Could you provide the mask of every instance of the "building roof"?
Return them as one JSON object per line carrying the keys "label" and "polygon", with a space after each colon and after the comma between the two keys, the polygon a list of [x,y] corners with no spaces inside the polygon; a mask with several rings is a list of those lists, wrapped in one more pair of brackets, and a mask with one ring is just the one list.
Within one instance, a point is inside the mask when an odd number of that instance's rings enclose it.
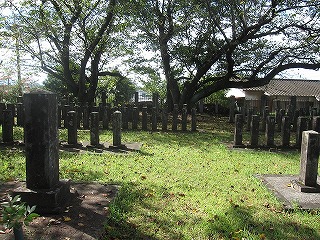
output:
{"label": "building roof", "polygon": [[312,96],[317,98],[317,100],[320,100],[320,80],[307,80],[287,79],[273,79],[267,84],[263,86],[248,88],[242,90],[247,91],[262,91],[266,93],[264,94],[275,96],[304,96],[308,97]]}

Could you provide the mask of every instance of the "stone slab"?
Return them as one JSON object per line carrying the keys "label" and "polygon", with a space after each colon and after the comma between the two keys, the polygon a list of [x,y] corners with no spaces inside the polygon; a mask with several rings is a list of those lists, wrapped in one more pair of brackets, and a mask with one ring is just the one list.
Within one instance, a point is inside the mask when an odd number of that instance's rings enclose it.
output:
{"label": "stone slab", "polygon": [[17,188],[13,190],[13,195],[20,195],[22,201],[27,203],[30,207],[31,206],[37,205],[35,212],[42,214],[46,214],[59,213],[64,211],[66,205],[69,200],[70,196],[70,180],[60,180],[58,185],[52,189],[42,189],[32,190],[27,188],[25,183],[22,184]]}
{"label": "stone slab", "polygon": [[[284,203],[284,208],[288,209],[292,209],[298,205],[302,209],[320,209],[320,193],[310,193],[302,192],[292,188],[291,182],[299,179],[299,175],[256,175],[257,178],[261,179],[268,189],[272,191],[279,200]],[[320,177],[318,176],[317,182],[320,183]]]}

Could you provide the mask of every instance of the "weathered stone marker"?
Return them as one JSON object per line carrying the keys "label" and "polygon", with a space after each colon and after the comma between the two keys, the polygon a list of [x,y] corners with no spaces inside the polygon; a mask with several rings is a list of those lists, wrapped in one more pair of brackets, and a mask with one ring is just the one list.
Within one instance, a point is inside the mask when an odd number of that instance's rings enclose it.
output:
{"label": "weathered stone marker", "polygon": [[244,118],[242,114],[236,114],[235,117],[235,122],[234,143],[234,147],[238,147],[243,145],[242,141],[243,139],[242,134],[243,132]]}
{"label": "weathered stone marker", "polygon": [[90,115],[90,146],[88,147],[101,147],[99,137],[99,113],[97,112],[91,112]]}
{"label": "weathered stone marker", "polygon": [[25,140],[26,162],[26,186],[18,188],[14,191],[14,195],[21,195],[22,200],[31,206],[36,205],[36,212],[41,213],[56,213],[62,211],[70,195],[70,185],[68,181],[59,181],[59,158],[58,153],[59,149],[57,116],[57,99],[56,94],[43,90],[39,90],[24,95],[25,117]]}
{"label": "weathered stone marker", "polygon": [[2,133],[2,141],[7,144],[9,144],[13,143],[13,130],[14,120],[13,115],[11,110],[7,109],[5,110],[3,110],[3,114],[4,120],[3,118]]}
{"label": "weathered stone marker", "polygon": [[320,192],[320,186],[317,182],[318,172],[319,150],[320,146],[320,133],[316,132],[312,130],[302,132],[301,154],[300,163],[300,169],[299,180],[292,181],[292,187],[302,192]]}
{"label": "weathered stone marker", "polygon": [[187,104],[184,104],[182,110],[182,114],[181,129],[183,131],[187,131]]}
{"label": "weathered stone marker", "polygon": [[290,118],[289,116],[283,116],[282,119],[281,136],[282,142],[282,146],[285,147],[289,147],[290,145],[290,127],[291,123]]}
{"label": "weathered stone marker", "polygon": [[82,145],[76,140],[78,140],[77,135],[77,113],[74,111],[69,111],[67,114],[67,121],[68,139],[68,145],[67,143],[66,147],[77,147]]}
{"label": "weathered stone marker", "polygon": [[122,145],[121,136],[122,116],[122,113],[119,111],[115,111],[112,118],[113,120],[112,124],[113,134],[113,145],[108,146],[111,148],[124,149],[127,147],[123,144]]}
{"label": "weathered stone marker", "polygon": [[259,138],[259,116],[257,115],[252,115],[251,121],[251,125],[250,134],[251,135],[250,140],[250,144],[252,147],[256,147],[258,146]]}

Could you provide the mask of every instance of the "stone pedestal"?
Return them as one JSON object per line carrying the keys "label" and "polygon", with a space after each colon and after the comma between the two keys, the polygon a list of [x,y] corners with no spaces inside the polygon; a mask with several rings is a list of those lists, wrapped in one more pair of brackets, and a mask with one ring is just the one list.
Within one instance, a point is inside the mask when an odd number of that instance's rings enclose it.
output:
{"label": "stone pedestal", "polygon": [[59,181],[59,158],[58,154],[59,148],[58,135],[57,131],[58,127],[57,120],[57,99],[56,94],[41,90],[29,93],[24,95],[25,117],[25,140],[26,162],[26,187],[14,190],[14,195],[21,195],[22,201],[32,206],[37,205],[36,212],[41,213],[56,213],[62,211],[70,195],[70,190],[68,181]]}
{"label": "stone pedestal", "polygon": [[299,179],[292,181],[292,187],[302,192],[320,192],[320,187],[317,182],[318,168],[319,155],[320,141],[320,134],[312,130],[308,131],[304,131],[302,134],[301,152],[300,165],[300,170]]}

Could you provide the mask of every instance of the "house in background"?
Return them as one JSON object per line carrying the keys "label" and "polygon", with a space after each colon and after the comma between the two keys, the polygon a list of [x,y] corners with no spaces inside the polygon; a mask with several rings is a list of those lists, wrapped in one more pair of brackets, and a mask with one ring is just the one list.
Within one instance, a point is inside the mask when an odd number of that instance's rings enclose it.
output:
{"label": "house in background", "polygon": [[273,79],[267,84],[263,86],[241,89],[234,89],[228,92],[227,96],[234,96],[239,99],[245,100],[246,108],[260,108],[261,98],[263,95],[267,96],[268,101],[268,105],[271,112],[277,108],[284,109],[288,110],[289,104],[290,106],[291,97],[295,96],[297,100],[296,104],[296,109],[320,108],[320,80],[309,80],[287,79]]}

